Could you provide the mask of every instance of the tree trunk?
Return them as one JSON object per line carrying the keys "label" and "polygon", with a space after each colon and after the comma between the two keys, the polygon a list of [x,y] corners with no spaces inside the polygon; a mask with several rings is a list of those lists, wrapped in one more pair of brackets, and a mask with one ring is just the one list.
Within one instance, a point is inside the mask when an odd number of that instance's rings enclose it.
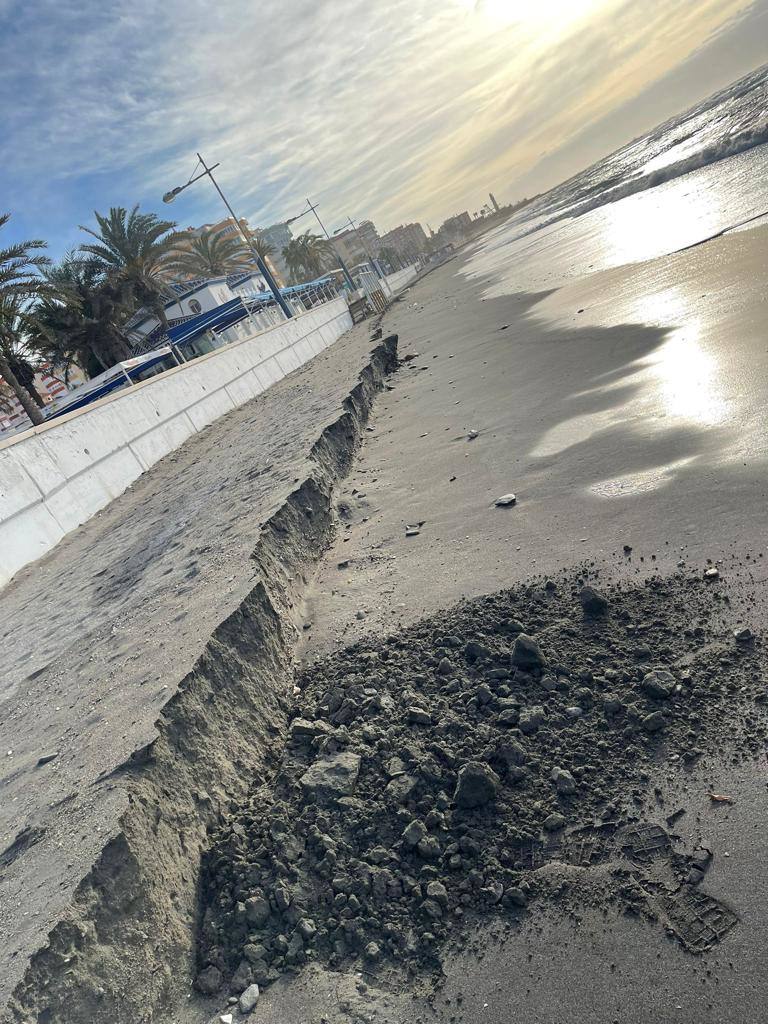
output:
{"label": "tree trunk", "polygon": [[32,399],[40,408],[44,408],[44,402],[34,385],[34,373],[32,369],[15,358],[10,358],[8,364],[11,370],[20,384],[28,393]]}
{"label": "tree trunk", "polygon": [[33,425],[39,425],[44,422],[44,418],[39,408],[32,399],[26,390],[19,382],[12,370],[5,355],[0,351],[0,374],[8,385],[13,391]]}
{"label": "tree trunk", "polygon": [[169,326],[168,319],[165,313],[165,307],[162,302],[154,302],[153,305],[152,310],[158,318],[167,335]]}

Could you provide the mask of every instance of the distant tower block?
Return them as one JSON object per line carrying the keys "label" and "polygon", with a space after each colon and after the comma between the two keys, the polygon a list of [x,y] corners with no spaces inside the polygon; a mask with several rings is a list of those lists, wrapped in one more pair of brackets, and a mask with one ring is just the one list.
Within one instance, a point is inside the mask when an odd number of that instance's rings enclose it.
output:
{"label": "distant tower block", "polygon": [[494,209],[498,214],[500,208],[493,193],[489,193],[489,197],[492,205]]}

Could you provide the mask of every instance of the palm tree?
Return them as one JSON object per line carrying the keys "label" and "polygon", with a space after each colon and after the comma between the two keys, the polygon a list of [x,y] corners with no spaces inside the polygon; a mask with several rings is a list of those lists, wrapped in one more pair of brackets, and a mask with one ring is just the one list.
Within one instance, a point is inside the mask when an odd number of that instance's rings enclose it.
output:
{"label": "palm tree", "polygon": [[[41,240],[28,240],[0,249],[0,375],[11,388],[33,424],[43,423],[43,417],[39,407],[14,371],[14,356],[23,345],[21,333],[24,328],[26,313],[25,304],[35,297],[46,294],[50,287],[38,271],[50,263],[48,257],[34,251],[45,249],[46,243]],[[0,214],[0,229],[8,222],[10,214]]]}
{"label": "palm tree", "polygon": [[320,236],[307,232],[294,239],[283,249],[282,254],[291,276],[292,282],[297,283],[318,277],[329,264],[337,258],[335,251],[330,242]]}
{"label": "palm tree", "polygon": [[250,241],[253,248],[258,254],[262,260],[267,261],[276,251],[274,245],[265,238],[258,232],[254,233],[250,232]]}
{"label": "palm tree", "polygon": [[0,353],[5,359],[10,371],[38,408],[44,408],[44,401],[35,386],[34,379],[37,369],[30,359],[35,353],[31,338],[35,325],[34,313],[31,306],[19,296],[0,296]]}
{"label": "palm tree", "polygon": [[206,277],[207,278],[223,276],[243,269],[253,262],[253,257],[239,237],[226,237],[222,233],[209,230],[191,239],[185,232],[176,236],[176,248],[172,249],[163,266],[163,273],[172,279],[179,277],[183,279]]}
{"label": "palm tree", "polygon": [[119,325],[133,311],[132,291],[128,283],[120,279],[107,277],[91,262],[82,260],[70,252],[60,263],[47,272],[46,277],[55,290],[37,303],[35,309],[34,347],[54,364],[69,368],[73,363],[79,365],[90,377],[120,361],[131,357],[133,353]]}
{"label": "palm tree", "polygon": [[98,231],[81,226],[82,230],[96,238],[98,242],[83,244],[80,248],[95,269],[109,279],[126,283],[131,287],[138,303],[145,305],[152,311],[167,332],[169,326],[164,307],[170,297],[163,284],[164,264],[177,242],[174,222],[161,220],[153,213],[140,213],[138,204],[129,212],[123,207],[111,208],[107,217],[95,212]]}

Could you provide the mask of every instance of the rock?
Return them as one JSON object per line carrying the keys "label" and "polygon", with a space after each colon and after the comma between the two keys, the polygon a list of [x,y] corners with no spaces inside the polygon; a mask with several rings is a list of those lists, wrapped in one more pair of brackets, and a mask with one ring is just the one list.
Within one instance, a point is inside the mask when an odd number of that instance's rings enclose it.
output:
{"label": "rock", "polygon": [[662,712],[656,711],[642,719],[641,724],[642,729],[650,734],[661,730],[665,727],[665,720]]}
{"label": "rock", "polygon": [[603,594],[593,587],[589,585],[584,585],[579,592],[579,599],[586,616],[591,617],[603,616],[607,613],[609,605],[608,601]]}
{"label": "rock", "polygon": [[454,795],[454,802],[459,808],[468,809],[483,806],[496,796],[500,780],[494,771],[488,766],[479,762],[470,761],[463,765],[459,771],[457,783]]}
{"label": "rock", "polygon": [[361,620],[365,619],[366,615],[365,611],[361,609],[356,612],[355,616],[357,620]]}
{"label": "rock", "polygon": [[252,968],[250,963],[245,959],[240,962],[231,979],[230,984],[230,990],[235,993],[243,990],[253,982]]}
{"label": "rock", "polygon": [[526,907],[528,902],[525,892],[519,887],[511,886],[504,891],[504,901],[514,906],[521,907]]}
{"label": "rock", "polygon": [[258,985],[254,983],[248,986],[241,994],[238,1001],[238,1005],[241,1013],[246,1014],[250,1014],[256,1006],[258,1002],[260,993]]}
{"label": "rock", "polygon": [[38,767],[49,763],[59,756],[57,750],[40,756],[38,759],[37,764]]}
{"label": "rock", "polygon": [[443,907],[447,907],[448,903],[448,892],[444,885],[438,881],[430,881],[426,887],[426,897],[435,901]]}
{"label": "rock", "polygon": [[529,735],[536,732],[545,719],[545,712],[543,707],[539,706],[533,706],[521,710],[519,717],[519,728],[524,734]]}
{"label": "rock", "polygon": [[284,913],[292,903],[293,895],[290,887],[283,882],[279,882],[274,886],[273,895],[278,910]]}
{"label": "rock", "polygon": [[516,636],[513,648],[511,658],[512,665],[523,668],[532,668],[541,667],[545,664],[545,660],[541,650],[537,642],[531,637],[525,633],[521,633]]}
{"label": "rock", "polygon": [[734,631],[734,637],[737,642],[745,645],[752,643],[754,639],[754,635],[750,629],[746,627],[742,629]]}
{"label": "rock", "polygon": [[573,776],[569,771],[556,767],[552,769],[551,779],[558,793],[562,795],[571,795],[576,792],[577,787],[576,782]]}
{"label": "rock", "polygon": [[612,693],[606,693],[603,697],[603,707],[604,713],[608,716],[618,715],[625,709],[625,705],[617,695]]}
{"label": "rock", "polygon": [[515,708],[507,708],[498,715],[496,719],[496,724],[500,727],[506,728],[514,726],[518,724],[519,716],[519,711]]}
{"label": "rock", "polygon": [[386,787],[386,793],[389,798],[395,802],[401,804],[407,801],[416,787],[417,781],[414,776],[407,774],[402,774],[390,780]]}
{"label": "rock", "polygon": [[219,1020],[220,1024],[233,1024],[233,1013],[226,1013],[219,1016]]}
{"label": "rock", "polygon": [[430,726],[432,723],[432,719],[429,713],[423,709],[415,706],[407,708],[407,717],[410,724],[425,726]]}
{"label": "rock", "polygon": [[578,706],[570,706],[565,709],[565,713],[568,718],[573,719],[577,719],[581,717],[584,713],[582,708]]}
{"label": "rock", "polygon": [[498,507],[510,507],[516,505],[516,495],[513,493],[508,493],[497,498],[494,504]]}
{"label": "rock", "polygon": [[291,936],[285,954],[286,962],[291,964],[301,962],[304,958],[303,952],[304,946],[304,939],[297,929]]}
{"label": "rock", "polygon": [[696,867],[691,867],[687,875],[686,880],[687,884],[695,885],[699,884],[704,878],[704,872]]}
{"label": "rock", "polygon": [[299,781],[306,796],[313,796],[316,800],[331,799],[343,796],[349,796],[354,793],[359,775],[361,760],[360,755],[345,751],[314,762]]}
{"label": "rock", "polygon": [[262,927],[268,921],[271,911],[268,901],[262,896],[255,896],[245,900],[246,917],[249,924],[258,928]]}
{"label": "rock", "polygon": [[416,849],[420,856],[426,860],[437,860],[440,856],[442,852],[439,842],[435,836],[427,836],[418,842]]}
{"label": "rock", "polygon": [[639,689],[650,697],[657,700],[668,699],[672,694],[675,684],[675,680],[672,674],[665,670],[654,670],[645,675],[639,685]]}
{"label": "rock", "polygon": [[454,673],[454,667],[449,658],[443,657],[439,662],[437,668],[437,673],[446,677]]}
{"label": "rock", "polygon": [[195,979],[194,986],[198,991],[205,995],[213,995],[221,988],[223,981],[223,977],[222,973],[217,967],[210,965],[202,970]]}
{"label": "rock", "polygon": [[497,881],[493,881],[480,890],[480,894],[486,902],[492,905],[496,905],[501,901],[504,891],[502,884]]}
{"label": "rock", "polygon": [[421,908],[424,913],[433,920],[438,920],[442,917],[443,911],[440,905],[435,900],[427,899],[421,903]]}
{"label": "rock", "polygon": [[482,660],[491,659],[493,651],[484,644],[470,640],[465,646],[463,652],[466,659],[471,662]]}
{"label": "rock", "polygon": [[414,820],[403,831],[402,836],[404,843],[409,847],[415,847],[424,839],[427,834],[427,830],[424,824],[418,820]]}
{"label": "rock", "polygon": [[715,580],[719,578],[719,570],[713,566],[706,569],[703,575],[705,580]]}
{"label": "rock", "polygon": [[543,821],[543,828],[549,832],[558,831],[564,827],[566,820],[564,816],[557,812],[553,812]]}
{"label": "rock", "polygon": [[243,948],[243,956],[253,965],[261,961],[265,961],[267,956],[267,951],[265,946],[260,943],[247,943]]}
{"label": "rock", "polygon": [[625,554],[630,554],[633,550],[632,546],[628,544],[624,544],[623,546],[623,550]]}
{"label": "rock", "polygon": [[291,723],[289,732],[291,740],[301,741],[310,740],[315,737],[329,732],[330,728],[326,722],[320,721],[312,721],[301,718],[296,718]]}
{"label": "rock", "polygon": [[379,945],[375,942],[372,941],[367,944],[364,951],[366,959],[374,962],[380,958],[381,952]]}

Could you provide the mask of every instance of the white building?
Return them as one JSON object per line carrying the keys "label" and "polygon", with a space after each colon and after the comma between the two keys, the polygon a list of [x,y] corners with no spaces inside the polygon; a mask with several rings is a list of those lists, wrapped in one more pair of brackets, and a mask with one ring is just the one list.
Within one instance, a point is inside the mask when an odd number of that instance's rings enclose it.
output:
{"label": "white building", "polygon": [[[221,306],[237,297],[253,298],[268,291],[266,279],[256,270],[235,273],[227,276],[208,280],[203,279],[168,286],[168,290],[175,293],[177,298],[164,303],[165,314],[171,326]],[[141,308],[123,327],[136,354],[158,348],[164,332],[156,316],[145,308]]]}

